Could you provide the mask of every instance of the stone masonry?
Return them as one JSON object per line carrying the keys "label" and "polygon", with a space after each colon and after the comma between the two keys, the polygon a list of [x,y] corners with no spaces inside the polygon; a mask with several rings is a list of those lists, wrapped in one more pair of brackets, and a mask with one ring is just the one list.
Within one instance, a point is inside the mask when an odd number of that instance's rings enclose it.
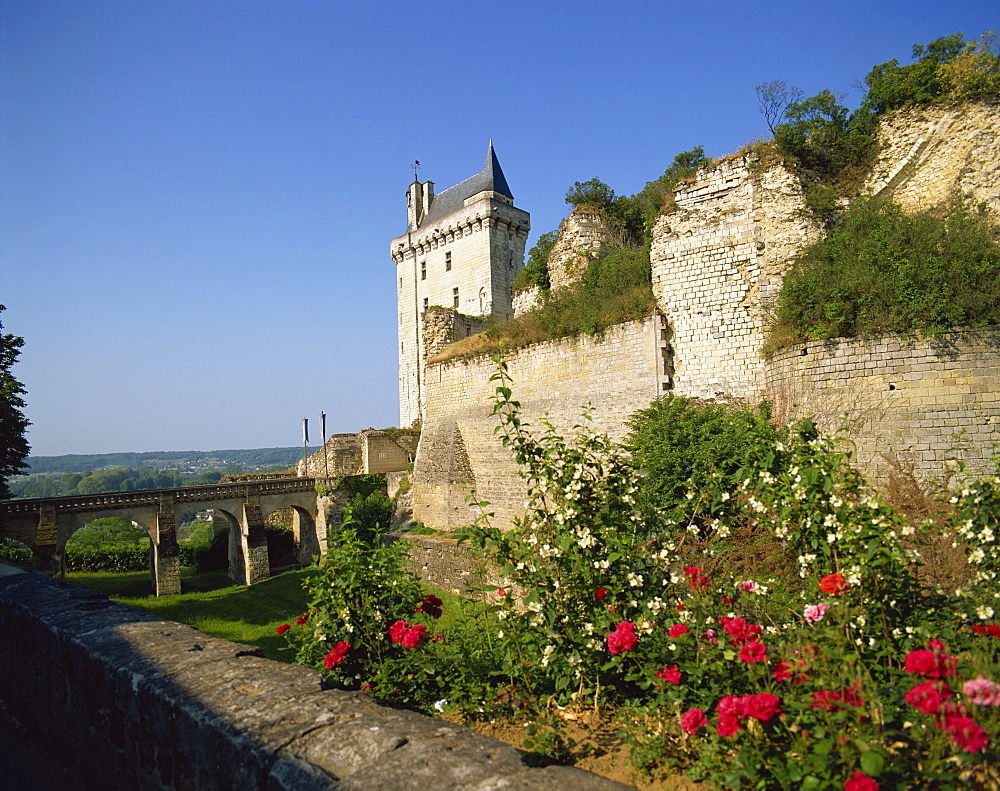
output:
{"label": "stone masonry", "polygon": [[822,429],[832,432],[844,426],[856,449],[856,463],[874,480],[886,480],[893,463],[902,463],[923,480],[942,476],[948,468],[948,459],[963,460],[970,475],[990,474],[991,443],[1000,443],[1000,331],[993,329],[980,331],[956,331],[925,339],[891,335],[875,339],[843,339],[830,343],[818,341],[782,350],[765,367],[769,393],[779,417],[812,414]]}
{"label": "stone masonry", "polygon": [[676,189],[676,209],[660,217],[655,226],[651,255],[654,295],[670,326],[675,392],[705,398],[759,398],[764,386],[760,349],[764,342],[768,310],[776,295],[791,257],[804,245],[818,239],[820,230],[807,214],[798,179],[779,164],[763,169],[753,155],[732,157],[699,172],[696,182]]}
{"label": "stone masonry", "polygon": [[[507,524],[522,508],[526,490],[509,451],[502,446],[493,431],[498,421],[491,415],[496,384],[488,380],[497,370],[491,359],[455,359],[428,365],[427,387],[428,399],[419,452],[412,477],[413,519],[439,529],[469,524],[479,513],[466,502],[473,487],[478,499],[488,501],[498,524]],[[669,376],[663,372],[666,329],[660,316],[610,327],[602,336],[582,336],[546,342],[511,353],[505,358],[513,383],[514,398],[522,403],[523,417],[535,432],[542,430],[541,419],[546,417],[564,434],[581,424],[619,440],[625,432],[624,419],[635,410],[645,406],[668,386]],[[581,418],[589,404],[592,420]]]}

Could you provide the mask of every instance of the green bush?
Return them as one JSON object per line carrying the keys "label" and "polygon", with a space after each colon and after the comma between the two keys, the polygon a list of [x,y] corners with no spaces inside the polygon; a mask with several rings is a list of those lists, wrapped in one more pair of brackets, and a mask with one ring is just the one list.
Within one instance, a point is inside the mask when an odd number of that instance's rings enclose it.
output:
{"label": "green bush", "polygon": [[376,543],[389,528],[394,510],[393,503],[384,491],[374,491],[366,496],[362,494],[356,494],[350,503],[350,510],[351,518],[359,539],[370,544]]}
{"label": "green bush", "polygon": [[527,263],[520,271],[512,282],[512,290],[516,292],[521,289],[535,285],[547,290],[550,286],[548,267],[548,259],[558,237],[558,231],[552,231],[540,235],[536,243],[529,251]]}
{"label": "green bush", "polygon": [[33,554],[30,548],[12,539],[6,538],[0,538],[0,562],[11,564],[27,568],[31,566],[33,561]]}
{"label": "green bush", "polygon": [[941,219],[929,213],[909,217],[897,206],[871,197],[856,200],[830,235],[806,249],[786,274],[777,302],[776,321],[770,335],[769,350],[802,340],[874,335],[889,332],[939,332],[954,326],[982,326],[1000,323],[1000,248],[983,216],[962,206]]}
{"label": "green bush", "polygon": [[[625,442],[636,464],[644,473],[640,486],[645,495],[668,514],[690,508],[685,496],[691,487],[691,482],[717,477],[724,488],[735,489],[740,481],[739,472],[779,440],[780,432],[770,424],[768,405],[762,404],[752,409],[736,407],[669,394],[654,401],[649,407],[636,411],[627,422],[630,432]],[[751,443],[746,441],[747,431],[754,427],[758,441]]]}
{"label": "green bush", "polygon": [[[67,547],[65,558],[65,569],[71,572],[94,572],[101,571],[122,572],[147,570],[150,564],[149,557],[149,544],[144,545],[127,545],[121,546],[109,545],[102,547]],[[191,546],[180,545],[180,565],[193,565],[195,561],[195,551]]]}

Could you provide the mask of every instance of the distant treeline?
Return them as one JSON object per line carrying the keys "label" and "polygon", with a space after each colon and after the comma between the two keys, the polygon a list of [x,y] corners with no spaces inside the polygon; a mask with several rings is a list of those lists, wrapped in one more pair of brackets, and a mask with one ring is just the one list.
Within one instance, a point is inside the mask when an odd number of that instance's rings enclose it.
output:
{"label": "distant treeline", "polygon": [[[218,483],[226,473],[240,473],[244,471],[242,467],[191,473],[168,469],[118,467],[87,472],[68,472],[57,475],[40,474],[10,478],[8,484],[13,499],[97,494],[101,493],[169,488]],[[271,472],[287,469],[286,465],[267,466],[260,471]]]}
{"label": "distant treeline", "polygon": [[[255,471],[266,466],[280,465],[286,467],[293,467],[303,455],[302,447],[282,447],[276,448],[219,450],[211,451],[162,451],[131,453],[87,454],[75,454],[56,456],[28,456],[29,473],[50,473],[83,472],[121,467],[183,470],[189,468],[222,470],[228,467],[240,467],[248,471]],[[310,454],[319,448],[311,448]]]}

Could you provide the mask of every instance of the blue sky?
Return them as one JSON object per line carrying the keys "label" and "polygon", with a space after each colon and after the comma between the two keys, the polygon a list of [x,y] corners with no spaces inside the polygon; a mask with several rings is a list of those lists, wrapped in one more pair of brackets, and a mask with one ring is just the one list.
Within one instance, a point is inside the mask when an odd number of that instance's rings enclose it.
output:
{"label": "blue sky", "polygon": [[532,237],[555,228],[566,212],[564,193],[573,182],[599,177],[625,195],[660,175],[677,153],[701,144],[709,156],[722,156],[767,131],[753,88],[764,81],[784,78],[810,95],[829,87],[854,108],[862,96],[857,86],[872,65],[894,58],[909,63],[912,46],[961,30],[969,40],[1000,24],[1000,6],[985,0],[883,0],[879,2],[718,2],[510,0],[503,2],[244,0],[1,0],[0,5],[0,299],[4,329],[26,339],[15,374],[28,390],[29,439],[35,455],[283,446],[300,442],[300,420],[326,410],[330,434],[398,423],[394,275],[388,243],[406,229],[405,192],[415,159],[440,191],[479,171],[491,137],[517,204],[532,214]]}

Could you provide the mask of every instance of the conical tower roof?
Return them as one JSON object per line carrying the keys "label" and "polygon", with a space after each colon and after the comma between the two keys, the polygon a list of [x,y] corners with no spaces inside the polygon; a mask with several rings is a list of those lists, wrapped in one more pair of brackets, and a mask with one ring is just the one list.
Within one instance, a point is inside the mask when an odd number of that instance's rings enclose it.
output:
{"label": "conical tower roof", "polygon": [[421,226],[448,215],[462,207],[467,199],[481,192],[494,191],[513,199],[513,197],[493,147],[492,140],[490,140],[484,166],[481,172],[438,194],[434,197],[429,213],[421,222]]}

